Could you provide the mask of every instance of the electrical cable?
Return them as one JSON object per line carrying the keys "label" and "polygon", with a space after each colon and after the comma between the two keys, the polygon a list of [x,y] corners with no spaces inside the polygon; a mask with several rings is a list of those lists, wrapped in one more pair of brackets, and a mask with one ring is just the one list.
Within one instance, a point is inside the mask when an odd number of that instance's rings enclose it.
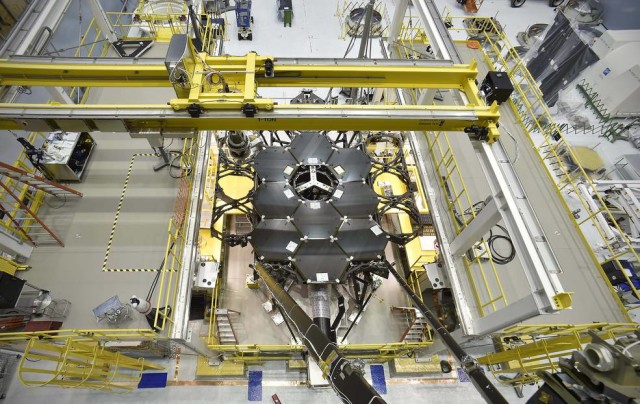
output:
{"label": "electrical cable", "polygon": [[49,56],[53,54],[54,53],[59,54],[66,51],[72,50],[91,45],[103,42],[108,41],[108,39],[104,39],[100,40],[72,47],[53,51],[40,54],[43,56]]}
{"label": "electrical cable", "polygon": [[[166,255],[162,260],[160,265],[159,266],[157,271],[146,298],[147,301],[150,301],[157,285],[160,275],[161,272],[166,260]],[[175,244],[175,240],[169,245],[169,250],[171,250]]]}
{"label": "electrical cable", "polygon": [[[171,178],[178,179],[186,177],[188,175],[188,171],[182,169],[182,164],[179,164],[181,165],[177,167],[173,164],[177,161],[176,160],[183,157],[183,153],[178,151],[169,151],[168,154],[175,154],[175,158],[174,156],[170,161],[169,168],[169,175]],[[177,168],[179,167],[182,172],[180,175],[174,175],[172,170]]]}
{"label": "electrical cable", "polygon": [[52,206],[49,201],[49,198],[45,198],[44,200],[46,205],[51,209],[57,210],[65,206],[67,202],[67,197],[64,193],[61,197],[54,195],[53,196],[57,199],[63,199],[62,203],[58,206]]}
{"label": "electrical cable", "polygon": [[[494,234],[494,229],[490,229],[488,238],[485,240],[490,253],[490,256],[493,262],[499,265],[504,265],[509,263],[515,259],[516,253],[514,244],[505,227],[497,223],[494,227],[498,227],[505,234]],[[463,214],[465,216],[473,214],[474,216],[482,210],[486,204],[483,200],[475,203],[464,211]],[[507,242],[509,246],[509,253],[505,254],[501,253],[496,249],[495,244],[499,240],[503,240]],[[458,213],[456,215],[456,219],[461,226],[464,222]]]}
{"label": "electrical cable", "polygon": [[512,164],[515,164],[517,161],[519,157],[519,145],[516,139],[511,133],[504,125],[500,124],[501,126],[513,141],[515,146],[515,156],[512,162]]}
{"label": "electrical cable", "polygon": [[623,349],[622,353],[626,355],[628,354],[630,349],[635,346],[640,344],[640,340],[639,340],[637,341],[636,341],[627,346]]}
{"label": "electrical cable", "polygon": [[[489,236],[486,241],[490,251],[493,262],[500,265],[504,265],[514,260],[516,254],[515,249],[513,242],[509,236],[506,228],[498,224],[496,226],[508,235],[493,234],[493,228],[490,232]],[[498,240],[505,240],[509,245],[510,252],[506,255],[503,255],[498,252],[495,247],[495,242]]]}

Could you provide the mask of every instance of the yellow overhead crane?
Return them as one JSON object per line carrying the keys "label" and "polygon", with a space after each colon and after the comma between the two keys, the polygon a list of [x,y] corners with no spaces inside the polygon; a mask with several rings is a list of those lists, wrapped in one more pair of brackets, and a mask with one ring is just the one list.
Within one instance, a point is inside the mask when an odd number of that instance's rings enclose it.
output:
{"label": "yellow overhead crane", "polygon": [[[411,130],[465,131],[491,143],[500,136],[496,126],[499,116],[497,104],[487,106],[479,95],[475,80],[477,76],[477,64],[459,65],[447,61],[409,60],[290,59],[256,55],[214,57],[195,51],[189,43],[187,50],[178,64],[170,67],[158,59],[68,58],[16,57],[0,61],[0,85],[106,87],[173,86],[178,97],[165,104],[137,105],[100,105],[0,104],[0,129],[114,131],[162,130],[167,131],[220,130]],[[279,104],[272,99],[259,97],[259,87],[409,88],[457,90],[465,105],[411,105]]]}

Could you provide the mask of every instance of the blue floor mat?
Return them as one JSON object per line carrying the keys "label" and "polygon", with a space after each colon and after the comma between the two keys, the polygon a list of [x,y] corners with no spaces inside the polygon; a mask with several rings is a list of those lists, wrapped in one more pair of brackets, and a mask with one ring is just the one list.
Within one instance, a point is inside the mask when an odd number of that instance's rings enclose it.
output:
{"label": "blue floor mat", "polygon": [[166,387],[167,381],[167,373],[146,373],[142,375],[142,376],[138,386],[139,389],[150,388],[162,388]]}
{"label": "blue floor mat", "polygon": [[248,401],[262,401],[262,381],[263,371],[249,371],[248,392]]}
{"label": "blue floor mat", "polygon": [[371,376],[374,389],[380,394],[387,394],[387,389],[386,382],[383,365],[370,365]]}

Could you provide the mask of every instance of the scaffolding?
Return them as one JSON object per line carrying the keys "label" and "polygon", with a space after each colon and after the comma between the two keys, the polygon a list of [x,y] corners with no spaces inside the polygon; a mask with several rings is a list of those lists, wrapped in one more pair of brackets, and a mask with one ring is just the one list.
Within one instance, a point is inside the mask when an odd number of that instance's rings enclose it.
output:
{"label": "scaffolding", "polygon": [[593,323],[589,324],[580,324],[518,325],[507,328],[493,336],[498,351],[478,358],[479,363],[487,366],[501,383],[512,385],[520,385],[535,382],[540,379],[537,373],[544,370],[555,372],[560,370],[558,364],[560,358],[570,356],[573,351],[584,349],[585,345],[592,340],[592,332],[603,339],[612,341],[640,330],[640,324],[630,323]]}
{"label": "scaffolding", "polygon": [[18,369],[18,377],[25,386],[30,387],[57,386],[67,388],[82,388],[115,392],[124,392],[136,389],[144,371],[153,370],[163,370],[163,367],[147,362],[142,358],[137,359],[131,358],[116,352],[112,352],[97,344],[81,343],[69,338],[63,341],[63,345],[33,338],[30,339]]}

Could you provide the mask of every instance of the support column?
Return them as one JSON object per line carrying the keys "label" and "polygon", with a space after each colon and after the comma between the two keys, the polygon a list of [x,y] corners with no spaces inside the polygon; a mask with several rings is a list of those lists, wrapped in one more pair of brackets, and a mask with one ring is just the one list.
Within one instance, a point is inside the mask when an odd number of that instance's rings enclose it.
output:
{"label": "support column", "polygon": [[309,285],[309,297],[311,301],[312,309],[313,321],[325,335],[331,338],[330,304],[329,299],[329,291],[327,285]]}
{"label": "support column", "polygon": [[462,255],[467,251],[496,225],[500,221],[501,217],[495,198],[491,197],[489,201],[469,224],[456,237],[450,244],[451,250],[451,254],[458,256]]}
{"label": "support column", "polygon": [[[365,9],[365,13],[362,34],[358,56],[358,59],[363,59],[365,56],[365,54],[369,40],[371,31],[371,22],[375,4],[375,0],[370,0]],[[359,88],[351,88],[350,96],[352,100],[352,104],[358,104]],[[356,33],[357,35],[357,28]]]}
{"label": "support column", "polygon": [[396,57],[395,47],[393,46],[399,37],[406,12],[407,8],[408,8],[409,0],[398,0],[389,28],[387,39],[387,45],[389,53],[389,57],[392,58]]}

